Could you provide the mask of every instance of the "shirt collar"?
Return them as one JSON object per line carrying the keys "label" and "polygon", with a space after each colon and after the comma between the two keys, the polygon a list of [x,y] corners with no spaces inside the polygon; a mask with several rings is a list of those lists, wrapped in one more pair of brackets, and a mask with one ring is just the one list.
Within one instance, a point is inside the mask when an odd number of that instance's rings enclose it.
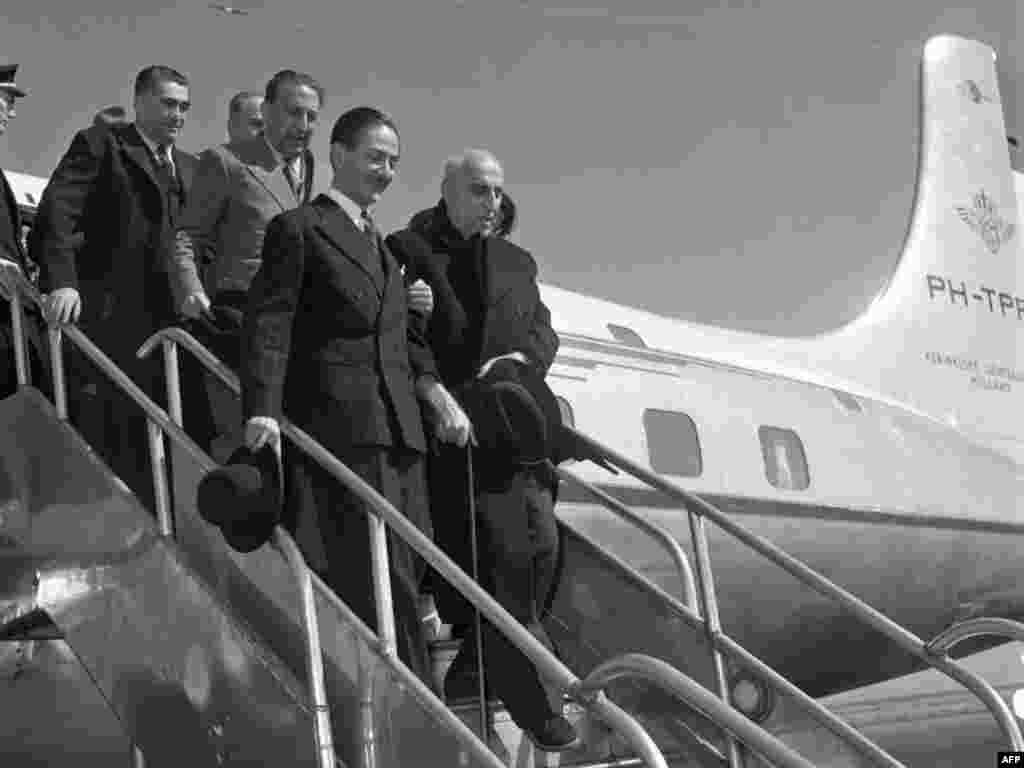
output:
{"label": "shirt collar", "polygon": [[[152,156],[156,157],[158,153],[158,144],[149,137],[146,134],[137,124],[133,124],[137,133],[149,150]],[[167,145],[166,150],[166,158],[173,166],[173,154],[171,145]]]}
{"label": "shirt collar", "polygon": [[[297,178],[302,178],[303,163],[303,154],[301,151],[288,163]],[[271,152],[277,166],[282,166],[286,162],[283,156],[271,143],[264,134],[263,137],[265,143]]]}
{"label": "shirt collar", "polygon": [[350,218],[358,229],[363,230],[364,222],[362,216],[363,209],[343,193],[333,186],[327,190],[326,194],[341,207]]}

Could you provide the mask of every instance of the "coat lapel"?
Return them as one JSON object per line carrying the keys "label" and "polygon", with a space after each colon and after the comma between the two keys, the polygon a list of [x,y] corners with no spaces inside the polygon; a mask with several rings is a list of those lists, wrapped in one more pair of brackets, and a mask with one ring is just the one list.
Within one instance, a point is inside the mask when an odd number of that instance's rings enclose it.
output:
{"label": "coat lapel", "polygon": [[176,172],[181,185],[184,198],[187,201],[192,185],[194,173],[194,165],[186,155],[175,146],[173,150],[173,155]]}
{"label": "coat lapel", "polygon": [[[294,197],[290,194],[284,195],[287,184],[270,148],[262,137],[258,137],[246,142],[229,146],[247,171],[266,191],[269,196],[276,202],[283,212],[296,207],[288,202]],[[272,177],[275,173],[279,175],[279,180]]]}
{"label": "coat lapel", "polygon": [[14,247],[16,251],[15,255],[18,259],[18,263],[24,267],[25,261],[25,256],[22,245],[21,236],[21,218],[17,200],[14,195],[13,191],[4,173],[0,169],[0,186],[2,186],[2,192],[11,221],[13,235]]}
{"label": "coat lapel", "polygon": [[376,290],[379,299],[383,299],[386,276],[379,270],[370,268],[370,259],[374,258],[369,241],[351,220],[346,212],[325,195],[319,195],[313,203],[320,213],[320,223],[316,226],[324,236],[350,261],[366,274]]}
{"label": "coat lapel", "polygon": [[[156,190],[160,191],[160,185],[154,174],[153,162],[150,152],[144,143],[135,126],[131,124],[122,128],[117,134],[121,139],[122,151],[134,164],[141,168]],[[116,130],[117,126],[111,129]]]}
{"label": "coat lapel", "polygon": [[513,289],[518,281],[518,260],[509,258],[502,258],[506,243],[498,237],[487,237],[484,246],[483,257],[485,288],[487,298],[486,303],[487,308],[496,304],[508,293]]}

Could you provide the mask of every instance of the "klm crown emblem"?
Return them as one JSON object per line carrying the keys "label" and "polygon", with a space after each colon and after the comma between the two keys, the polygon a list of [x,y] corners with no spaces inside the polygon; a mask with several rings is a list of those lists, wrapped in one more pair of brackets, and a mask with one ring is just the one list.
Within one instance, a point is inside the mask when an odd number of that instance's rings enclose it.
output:
{"label": "klm crown emblem", "polygon": [[956,210],[959,216],[974,232],[980,236],[988,249],[992,254],[996,254],[1002,246],[1012,238],[1014,233],[1014,224],[1001,217],[992,199],[982,190],[973,199],[973,207],[956,206]]}

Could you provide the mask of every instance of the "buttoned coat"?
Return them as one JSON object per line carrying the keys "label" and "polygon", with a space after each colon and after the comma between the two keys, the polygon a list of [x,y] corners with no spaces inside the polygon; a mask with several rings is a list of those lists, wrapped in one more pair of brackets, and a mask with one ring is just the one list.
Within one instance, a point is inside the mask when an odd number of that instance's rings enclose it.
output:
{"label": "buttoned coat", "polygon": [[[168,323],[172,316],[170,292],[166,267],[173,238],[173,226],[163,191],[156,177],[151,153],[133,124],[91,127],[78,132],[52,175],[42,198],[29,241],[29,255],[40,267],[40,288],[45,292],[67,287],[78,289],[83,302],[81,324],[123,368],[132,369],[137,347],[153,332]],[[174,147],[172,156],[186,205],[191,188],[197,158]]]}
{"label": "buttoned coat", "polygon": [[406,290],[398,264],[385,246],[381,257],[340,206],[323,194],[310,203],[274,218],[268,228],[262,252],[262,263],[250,287],[243,332],[241,375],[244,418],[267,416],[279,419],[283,413],[326,446],[340,453],[352,447],[373,446],[400,447],[423,453],[425,444],[420,411],[413,384],[421,374],[435,372],[434,361],[421,335],[409,326]]}

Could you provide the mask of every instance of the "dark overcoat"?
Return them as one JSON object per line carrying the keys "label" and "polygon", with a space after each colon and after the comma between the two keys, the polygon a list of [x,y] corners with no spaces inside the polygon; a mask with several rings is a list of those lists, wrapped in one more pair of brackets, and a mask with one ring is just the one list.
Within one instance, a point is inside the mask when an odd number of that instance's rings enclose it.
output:
{"label": "dark overcoat", "polygon": [[[40,267],[40,289],[46,292],[69,286],[78,290],[83,302],[80,324],[122,367],[131,368],[136,350],[147,337],[173,320],[167,266],[173,242],[173,223],[165,195],[157,179],[152,156],[133,123],[109,126],[94,126],[78,132],[53,173],[43,195],[29,242],[29,255]],[[186,203],[197,163],[195,155],[173,148],[173,161]]]}

